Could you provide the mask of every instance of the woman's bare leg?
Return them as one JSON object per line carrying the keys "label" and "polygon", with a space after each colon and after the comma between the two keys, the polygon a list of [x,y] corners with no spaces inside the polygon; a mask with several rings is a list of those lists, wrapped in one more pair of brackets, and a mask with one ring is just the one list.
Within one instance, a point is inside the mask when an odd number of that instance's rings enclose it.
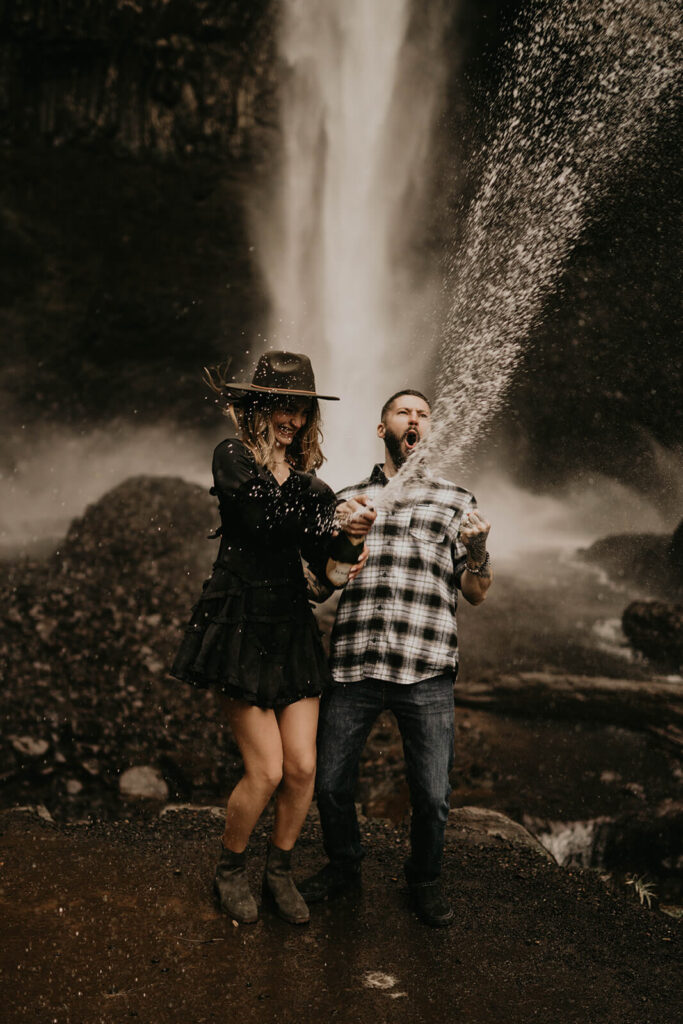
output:
{"label": "woman's bare leg", "polygon": [[223,845],[236,854],[245,850],[254,827],[281,779],[283,771],[283,747],[278,723],[274,710],[260,708],[238,700],[226,699],[226,709],[229,722],[243,759],[245,773],[228,797]]}
{"label": "woman's bare leg", "polygon": [[312,799],[315,777],[316,749],[316,739],[319,705],[319,698],[304,698],[278,711],[277,716],[283,752],[283,776],[277,796],[273,844],[283,850],[291,850],[299,835]]}

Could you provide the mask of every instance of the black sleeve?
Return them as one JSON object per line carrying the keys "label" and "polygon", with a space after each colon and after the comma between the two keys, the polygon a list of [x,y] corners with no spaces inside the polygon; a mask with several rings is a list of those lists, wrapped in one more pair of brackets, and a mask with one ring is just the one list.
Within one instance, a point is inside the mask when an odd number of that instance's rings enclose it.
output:
{"label": "black sleeve", "polygon": [[321,583],[331,587],[327,579],[325,571],[329,554],[329,549],[332,538],[331,535],[319,537],[305,537],[301,547],[301,554],[311,571],[318,579]]}
{"label": "black sleeve", "polygon": [[246,531],[255,539],[301,544],[307,536],[313,538],[329,534],[336,500],[330,488],[309,474],[293,472],[280,488],[270,473],[258,466],[251,452],[240,441],[225,441],[215,449],[213,462],[214,492],[218,498],[223,516],[236,517]]}
{"label": "black sleeve", "polygon": [[[326,491],[325,499],[330,503],[326,507],[326,529],[315,535],[307,537],[302,545],[301,553],[307,564],[309,570],[317,580],[316,587],[320,593],[313,599],[318,601],[325,600],[336,589],[330,582],[325,572],[328,559],[331,555],[335,540],[333,533],[335,529],[334,515],[340,500],[327,486],[322,484]],[[311,589],[311,580],[308,587]]]}

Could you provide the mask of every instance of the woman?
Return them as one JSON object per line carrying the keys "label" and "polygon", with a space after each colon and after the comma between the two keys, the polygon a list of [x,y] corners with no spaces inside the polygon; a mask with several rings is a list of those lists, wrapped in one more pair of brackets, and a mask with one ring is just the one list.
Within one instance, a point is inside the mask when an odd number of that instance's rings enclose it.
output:
{"label": "woman", "polygon": [[[221,550],[195,609],[172,668],[172,674],[199,687],[210,687],[225,695],[227,716],[244,762],[244,774],[228,798],[224,834],[214,887],[220,908],[242,924],[255,921],[259,913],[245,873],[246,848],[253,828],[277,788],[274,830],[268,853],[263,892],[274,901],[276,911],[290,923],[306,924],[310,914],[291,877],[291,854],[313,796],[319,695],[331,678],[309,601],[301,556],[317,571],[313,579],[324,579],[327,559],[334,547],[334,515],[348,515],[359,507],[352,501],[338,507],[334,493],[314,475],[322,460],[318,399],[337,400],[317,393],[309,358],[288,352],[270,352],[261,357],[251,384],[229,384],[210,374],[208,383],[225,397],[241,438],[222,441],[213,454],[213,477],[221,515]],[[363,519],[344,527],[347,534],[360,538],[370,528]]]}

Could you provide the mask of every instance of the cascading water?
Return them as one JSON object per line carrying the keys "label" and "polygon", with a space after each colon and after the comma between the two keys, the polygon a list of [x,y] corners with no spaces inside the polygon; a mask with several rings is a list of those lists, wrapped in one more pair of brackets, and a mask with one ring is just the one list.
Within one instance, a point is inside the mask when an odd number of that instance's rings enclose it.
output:
{"label": "cascading water", "polygon": [[385,501],[395,500],[426,464],[461,463],[503,402],[524,345],[577,240],[614,175],[637,159],[639,145],[673,103],[681,14],[665,0],[577,0],[572,4],[542,1],[529,7],[507,52],[508,65],[498,97],[492,105],[490,139],[480,159],[480,183],[456,247],[445,260],[446,314],[435,372],[437,341],[424,328],[444,300],[428,287],[419,288],[411,255],[430,190],[424,184],[444,73],[435,59],[445,18],[442,6],[410,48],[411,12],[410,0],[286,0],[279,46],[286,69],[282,97],[283,159],[278,201],[258,223],[262,262],[274,305],[269,342],[311,352],[320,380],[346,398],[338,410],[326,410],[328,475],[336,483],[365,474],[379,401],[397,387],[435,376],[437,389],[433,431],[386,492]]}
{"label": "cascading water", "polygon": [[446,260],[447,313],[439,355],[438,398],[434,409],[432,433],[385,491],[384,502],[396,500],[427,464],[462,462],[502,403],[530,331],[542,314],[544,299],[557,284],[567,258],[611,180],[638,158],[638,148],[660,119],[672,112],[680,71],[681,9],[663,0],[578,0],[574,3],[542,2],[533,6],[528,26],[509,47],[509,66],[492,113],[493,132],[482,161],[481,182],[467,218],[461,242]]}
{"label": "cascading water", "polygon": [[341,485],[366,474],[372,461],[372,441],[382,399],[409,381],[414,387],[425,387],[427,358],[433,350],[434,338],[425,338],[427,315],[438,301],[434,275],[427,281],[411,257],[418,227],[424,221],[430,181],[428,159],[444,74],[440,46],[447,5],[433,4],[429,16],[413,10],[408,0],[284,0],[279,46],[285,70],[281,101],[282,153],[274,203],[261,204],[255,225],[264,272],[272,300],[272,315],[267,344],[310,353],[320,385],[342,396],[338,409],[325,405],[326,479]]}

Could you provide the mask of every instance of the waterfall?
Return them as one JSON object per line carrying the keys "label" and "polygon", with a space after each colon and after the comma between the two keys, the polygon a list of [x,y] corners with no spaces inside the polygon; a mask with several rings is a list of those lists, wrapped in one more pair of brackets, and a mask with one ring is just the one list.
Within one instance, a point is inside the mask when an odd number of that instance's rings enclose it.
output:
{"label": "waterfall", "polygon": [[[458,463],[456,475],[502,405],[528,339],[542,317],[545,299],[556,289],[568,259],[616,175],[629,172],[645,139],[673,109],[679,76],[680,8],[663,0],[538,0],[525,6],[507,46],[501,87],[485,114],[491,131],[470,175],[476,186],[465,220],[437,272],[416,257],[418,240],[430,211],[430,158],[445,75],[441,46],[447,6],[435,2],[420,7],[403,0],[284,0],[280,39],[283,78],[281,107],[282,155],[274,202],[265,205],[257,219],[258,249],[273,305],[267,345],[309,352],[322,387],[343,397],[339,409],[325,409],[328,464],[324,475],[335,485],[363,476],[382,448],[372,441],[382,399],[406,384],[427,391],[433,378],[437,391],[432,434],[410,459],[385,495],[389,502],[426,466]],[[443,322],[431,330],[445,304]]]}
{"label": "waterfall", "polygon": [[437,300],[434,273],[415,257],[430,187],[429,163],[434,123],[443,90],[444,65],[440,47],[446,5],[432,4],[430,13],[414,11],[409,0],[284,0],[278,47],[283,67],[280,105],[282,149],[271,201],[262,203],[255,219],[257,247],[273,306],[266,347],[287,348],[311,355],[319,387],[342,397],[340,404],[323,403],[327,458],[323,476],[338,487],[365,476],[383,450],[374,435],[383,399],[406,384],[423,389],[429,383],[427,360],[435,348],[428,315]]}

